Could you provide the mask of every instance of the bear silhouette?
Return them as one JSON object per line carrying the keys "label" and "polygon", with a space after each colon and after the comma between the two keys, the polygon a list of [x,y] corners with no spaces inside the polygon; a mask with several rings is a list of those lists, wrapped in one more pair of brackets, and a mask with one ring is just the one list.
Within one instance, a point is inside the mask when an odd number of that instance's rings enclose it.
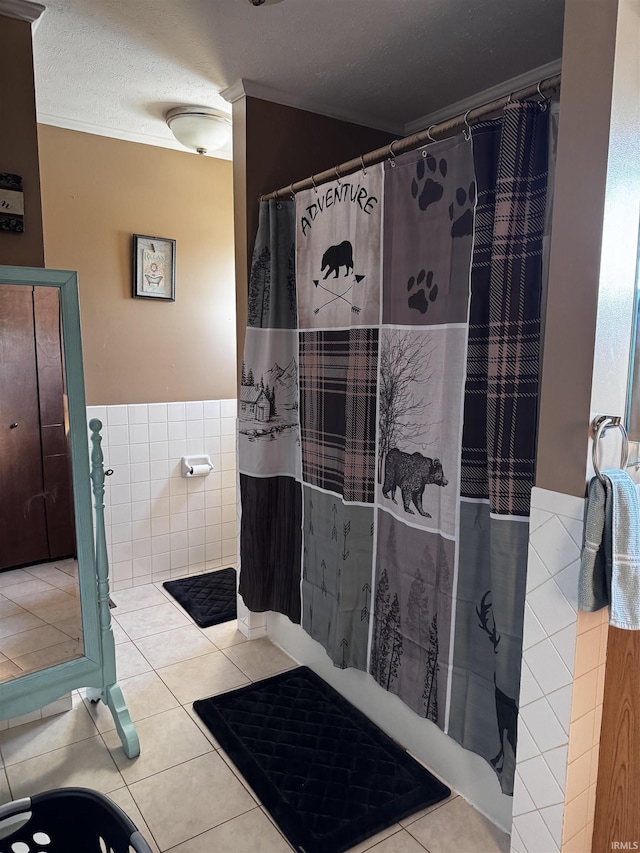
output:
{"label": "bear silhouette", "polygon": [[385,477],[383,489],[383,497],[388,498],[391,491],[391,499],[396,503],[395,494],[396,488],[400,486],[405,513],[414,514],[410,506],[412,501],[421,517],[433,517],[423,509],[422,500],[425,485],[432,484],[444,487],[449,483],[444,476],[441,460],[428,458],[417,452],[411,454],[392,448],[387,453],[385,463]]}
{"label": "bear silhouette", "polygon": [[340,267],[345,267],[345,277],[353,270],[353,249],[352,244],[348,241],[344,241],[337,245],[329,247],[325,252],[322,258],[322,271],[328,268],[323,280],[327,279],[331,272],[335,273],[334,278],[338,277]]}

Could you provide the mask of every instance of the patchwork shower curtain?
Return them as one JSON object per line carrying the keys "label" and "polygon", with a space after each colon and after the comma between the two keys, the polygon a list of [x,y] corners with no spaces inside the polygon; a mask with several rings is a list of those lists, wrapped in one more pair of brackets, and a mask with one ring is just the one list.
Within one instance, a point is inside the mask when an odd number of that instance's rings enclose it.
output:
{"label": "patchwork shower curtain", "polygon": [[242,511],[240,593],[250,610],[282,612],[322,644],[335,665],[368,671],[381,687],[396,694],[417,713],[490,762],[505,794],[513,791],[530,493],[533,484],[538,392],[542,247],[547,177],[547,118],[544,103],[509,103],[501,118],[475,126],[470,140],[461,135],[394,158],[336,182],[298,194],[295,201],[262,202],[249,286],[249,306],[239,414],[239,462]]}

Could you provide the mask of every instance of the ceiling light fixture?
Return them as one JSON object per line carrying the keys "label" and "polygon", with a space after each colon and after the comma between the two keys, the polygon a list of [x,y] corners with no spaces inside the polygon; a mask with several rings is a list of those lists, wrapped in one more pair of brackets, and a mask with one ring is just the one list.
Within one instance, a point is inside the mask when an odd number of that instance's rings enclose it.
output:
{"label": "ceiling light fixture", "polygon": [[195,151],[199,154],[203,154],[220,149],[228,143],[231,133],[231,119],[224,113],[215,109],[203,107],[179,106],[168,111],[165,117],[167,124],[178,141],[185,147]]}

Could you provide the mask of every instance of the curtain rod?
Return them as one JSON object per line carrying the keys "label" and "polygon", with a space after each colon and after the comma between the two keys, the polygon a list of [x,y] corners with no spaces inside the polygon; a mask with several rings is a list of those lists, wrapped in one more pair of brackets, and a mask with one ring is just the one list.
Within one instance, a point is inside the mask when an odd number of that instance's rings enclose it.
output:
{"label": "curtain rod", "polygon": [[344,177],[366,167],[379,163],[386,159],[421,147],[427,143],[438,141],[433,134],[438,134],[441,139],[462,127],[469,126],[470,122],[494,113],[511,101],[523,100],[536,95],[543,97],[543,93],[559,88],[562,76],[558,74],[511,93],[508,97],[502,97],[467,111],[464,115],[460,115],[403,138],[394,141],[387,145],[290,185],[262,196],[261,201],[290,198],[300,191],[316,187],[321,184]]}

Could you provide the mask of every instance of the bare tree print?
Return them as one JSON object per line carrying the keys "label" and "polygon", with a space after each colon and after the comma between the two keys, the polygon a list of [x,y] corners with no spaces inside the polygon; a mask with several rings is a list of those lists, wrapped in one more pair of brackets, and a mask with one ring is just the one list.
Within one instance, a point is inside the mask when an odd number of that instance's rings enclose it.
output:
{"label": "bare tree print", "polygon": [[415,385],[424,385],[432,378],[431,359],[435,348],[425,336],[417,336],[411,331],[392,330],[382,338],[380,361],[380,387],[378,484],[382,483],[384,461],[389,450],[402,444],[414,443],[429,444],[432,440],[429,436],[431,425],[424,422],[428,403],[414,395]]}

